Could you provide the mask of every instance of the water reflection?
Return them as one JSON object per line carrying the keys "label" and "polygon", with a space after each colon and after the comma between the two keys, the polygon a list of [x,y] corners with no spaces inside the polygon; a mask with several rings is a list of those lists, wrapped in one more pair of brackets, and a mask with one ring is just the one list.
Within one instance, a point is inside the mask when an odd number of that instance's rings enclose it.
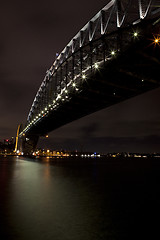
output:
{"label": "water reflection", "polygon": [[[78,240],[85,239],[89,240],[118,239],[137,239],[138,230],[140,230],[139,237],[149,234],[143,230],[151,228],[151,221],[155,223],[153,214],[152,219],[148,217],[150,212],[149,206],[156,207],[156,211],[157,215],[159,203],[157,196],[159,192],[158,184],[160,183],[159,170],[159,163],[153,168],[149,162],[144,164],[118,162],[114,165],[110,164],[103,166],[92,165],[88,166],[57,165],[52,163],[48,158],[41,161],[24,158],[11,157],[6,159],[0,159],[0,208],[2,223],[0,226],[0,235],[1,239],[20,240],[37,239],[41,240],[45,239],[66,240]],[[153,232],[156,233],[156,228]]]}

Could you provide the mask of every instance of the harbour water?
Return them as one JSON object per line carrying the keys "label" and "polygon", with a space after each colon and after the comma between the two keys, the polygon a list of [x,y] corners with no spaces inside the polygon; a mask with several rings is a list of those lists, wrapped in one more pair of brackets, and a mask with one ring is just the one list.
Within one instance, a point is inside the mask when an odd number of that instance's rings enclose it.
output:
{"label": "harbour water", "polygon": [[106,160],[102,164],[101,159],[86,164],[74,163],[55,163],[45,157],[43,160],[20,157],[0,157],[0,239],[21,240],[35,239],[42,240],[89,240],[144,239],[148,236],[151,240],[159,238],[160,198],[160,159],[118,159],[110,161]]}

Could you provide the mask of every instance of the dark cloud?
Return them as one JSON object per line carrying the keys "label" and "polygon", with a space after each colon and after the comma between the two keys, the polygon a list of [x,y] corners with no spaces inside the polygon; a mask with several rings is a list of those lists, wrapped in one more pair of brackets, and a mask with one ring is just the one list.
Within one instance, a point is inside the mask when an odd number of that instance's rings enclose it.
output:
{"label": "dark cloud", "polygon": [[[158,151],[159,147],[160,125],[160,114],[158,109],[159,107],[157,103],[160,99],[159,89],[152,91],[108,108],[97,112],[78,120],[64,126],[56,130],[49,134],[49,139],[47,141],[51,147],[70,148],[74,145],[76,149],[80,149],[89,150],[102,152],[121,151],[119,152],[128,151],[140,151],[144,152],[147,151],[151,152],[154,151]],[[39,141],[39,146],[44,146],[45,141],[47,140],[43,139],[43,144]]]}
{"label": "dark cloud", "polygon": [[[62,139],[56,139],[51,137],[51,139],[46,141],[46,139],[42,138],[39,143],[39,145],[43,146],[43,148],[47,149],[47,148],[68,150],[87,151],[91,151],[91,152],[95,151],[106,154],[106,153],[111,152],[133,152],[148,153],[159,152],[160,139],[160,135],[149,135],[151,136],[131,137],[100,137],[84,138],[82,139],[78,138],[73,140],[73,139],[64,138]],[[147,149],[146,146],[150,146]]]}
{"label": "dark cloud", "polygon": [[87,124],[80,129],[80,131],[81,131],[84,138],[89,138],[93,137],[96,132],[98,132],[99,128],[99,127],[98,123],[94,122],[91,123],[87,125]]}

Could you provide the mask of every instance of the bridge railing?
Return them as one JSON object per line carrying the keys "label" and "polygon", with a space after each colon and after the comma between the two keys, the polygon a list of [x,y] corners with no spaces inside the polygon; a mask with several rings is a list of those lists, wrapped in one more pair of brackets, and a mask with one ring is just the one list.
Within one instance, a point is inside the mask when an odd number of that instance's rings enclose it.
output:
{"label": "bridge railing", "polygon": [[66,101],[69,101],[73,94],[80,91],[81,84],[86,80],[86,76],[90,75],[94,71],[108,60],[112,59],[119,50],[119,46],[123,41],[123,45],[131,39],[127,36],[125,40],[125,35],[124,33],[120,42],[118,33],[119,29],[126,28],[132,24],[133,28],[144,19],[156,17],[154,16],[159,13],[159,7],[156,0],[112,0],[100,11],[76,34],[59,55],[49,70],[47,70],[45,77],[36,95],[30,110],[25,128],[20,134],[21,135],[29,130],[51,112],[59,108],[59,105]]}

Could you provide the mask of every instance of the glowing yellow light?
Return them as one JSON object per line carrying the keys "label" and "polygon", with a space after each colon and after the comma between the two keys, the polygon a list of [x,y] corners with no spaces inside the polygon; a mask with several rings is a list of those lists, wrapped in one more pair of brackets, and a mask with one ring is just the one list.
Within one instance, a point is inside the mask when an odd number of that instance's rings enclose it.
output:
{"label": "glowing yellow light", "polygon": [[154,36],[153,43],[153,44],[157,45],[158,44],[159,46],[160,42],[160,36]]}
{"label": "glowing yellow light", "polygon": [[73,83],[72,86],[75,87],[76,85],[77,84]]}
{"label": "glowing yellow light", "polygon": [[115,51],[111,51],[111,55],[115,55]]}
{"label": "glowing yellow light", "polygon": [[82,78],[83,79],[87,78],[86,77],[83,73]]}
{"label": "glowing yellow light", "polygon": [[157,38],[155,39],[154,40],[155,43],[159,43],[160,40]]}
{"label": "glowing yellow light", "polygon": [[47,138],[48,138],[48,135],[44,136]]}

